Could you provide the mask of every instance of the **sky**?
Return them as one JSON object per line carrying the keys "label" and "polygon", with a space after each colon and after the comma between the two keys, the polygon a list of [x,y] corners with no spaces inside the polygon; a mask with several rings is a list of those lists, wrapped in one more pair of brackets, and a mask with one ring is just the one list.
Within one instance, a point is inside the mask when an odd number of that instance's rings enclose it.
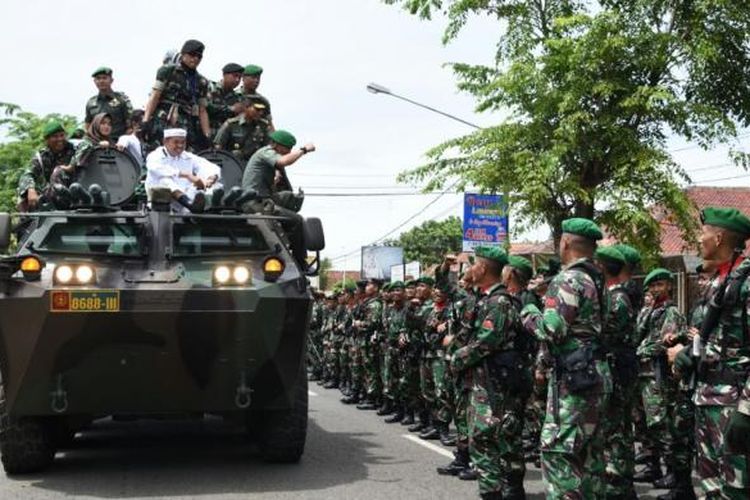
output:
{"label": "sky", "polygon": [[[472,128],[386,95],[368,93],[365,86],[373,81],[397,93],[482,126],[500,122],[502,115],[475,112],[472,97],[458,92],[448,62],[490,64],[501,26],[487,18],[473,19],[454,43],[442,46],[443,20],[422,21],[395,6],[388,6],[377,0],[276,0],[163,2],[134,0],[123,2],[68,0],[64,2],[11,0],[4,3],[0,43],[4,48],[0,102],[10,102],[39,114],[58,112],[83,117],[85,101],[96,92],[89,74],[101,64],[114,68],[114,89],[126,93],[137,108],[144,105],[165,51],[179,48],[187,38],[197,38],[207,45],[199,71],[210,80],[219,80],[222,66],[229,62],[260,65],[265,69],[259,91],[271,101],[275,126],[293,132],[301,143],[313,142],[318,149],[289,168],[290,181],[308,194],[301,214],[322,218],[327,242],[323,256],[333,259],[334,268],[360,269],[359,248],[429,220],[462,213],[461,195],[341,196],[316,196],[321,194],[414,193],[419,188],[396,183],[396,174],[424,163],[423,152],[445,140],[471,132]],[[748,185],[750,177],[723,179],[747,174],[730,165],[725,148],[704,152],[694,145],[677,140],[670,142],[675,157],[698,180],[710,180],[710,185]],[[518,239],[544,239],[548,233],[544,227],[514,236]],[[742,137],[741,145],[750,145],[750,138]]]}

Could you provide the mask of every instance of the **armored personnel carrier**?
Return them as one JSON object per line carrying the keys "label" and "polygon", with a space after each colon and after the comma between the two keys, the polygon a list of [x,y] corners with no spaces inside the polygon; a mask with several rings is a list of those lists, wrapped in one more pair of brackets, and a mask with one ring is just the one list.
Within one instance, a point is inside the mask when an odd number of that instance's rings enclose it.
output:
{"label": "armored personnel carrier", "polygon": [[[0,452],[6,473],[19,474],[41,470],[52,464],[56,450],[66,444],[80,428],[95,419],[110,416],[118,418],[218,415],[243,424],[258,437],[261,455],[269,461],[297,462],[305,449],[308,394],[304,362],[311,298],[305,268],[293,259],[281,217],[242,213],[236,202],[253,196],[226,185],[223,192],[215,192],[206,214],[181,214],[170,209],[169,195],[161,201],[155,192],[150,207],[133,202],[140,178],[139,167],[129,155],[110,149],[96,151],[77,183],[60,190],[57,205],[43,211],[21,215],[26,222],[16,252],[0,260]],[[319,219],[305,219],[306,249],[317,253],[325,244]],[[11,215],[0,213],[0,247],[6,251],[11,240]],[[222,169],[238,168],[228,159]]]}

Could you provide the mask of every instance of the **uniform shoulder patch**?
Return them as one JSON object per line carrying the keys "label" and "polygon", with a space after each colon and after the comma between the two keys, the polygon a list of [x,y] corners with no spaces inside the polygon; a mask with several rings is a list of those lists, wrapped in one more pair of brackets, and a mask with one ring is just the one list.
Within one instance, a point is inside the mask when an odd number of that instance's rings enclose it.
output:
{"label": "uniform shoulder patch", "polygon": [[545,307],[548,308],[555,308],[557,305],[557,299],[554,297],[546,297],[545,300]]}

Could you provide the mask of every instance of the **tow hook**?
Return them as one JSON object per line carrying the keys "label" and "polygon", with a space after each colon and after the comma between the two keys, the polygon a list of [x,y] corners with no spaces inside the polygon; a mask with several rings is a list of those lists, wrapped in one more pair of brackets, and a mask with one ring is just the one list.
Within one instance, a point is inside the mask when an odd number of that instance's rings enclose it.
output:
{"label": "tow hook", "polygon": [[51,406],[52,410],[56,413],[63,413],[67,411],[68,407],[67,391],[63,389],[62,379],[62,375],[57,375],[57,386],[55,390],[50,393],[51,399]]}
{"label": "tow hook", "polygon": [[246,373],[244,370],[241,372],[240,383],[236,391],[235,404],[238,408],[243,409],[247,409],[251,404],[251,394],[253,390],[247,386],[247,381]]}

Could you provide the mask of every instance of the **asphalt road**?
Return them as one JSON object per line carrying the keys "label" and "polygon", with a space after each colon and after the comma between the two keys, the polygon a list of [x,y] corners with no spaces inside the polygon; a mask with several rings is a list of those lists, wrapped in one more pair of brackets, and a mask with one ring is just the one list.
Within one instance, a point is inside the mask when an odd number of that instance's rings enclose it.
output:
{"label": "asphalt road", "polygon": [[[452,499],[477,497],[476,483],[436,475],[435,467],[450,461],[450,451],[433,442],[426,443],[409,435],[404,426],[384,424],[373,412],[365,412],[340,404],[338,391],[325,390],[311,383],[310,416],[306,451],[300,465],[268,465],[259,459],[253,446],[238,429],[227,428],[219,420],[171,422],[140,421],[123,423],[108,421],[97,422],[90,430],[78,435],[72,448],[58,454],[53,467],[45,473],[10,479],[0,472],[0,499],[121,498],[130,499],[187,498],[245,499],[252,498],[275,499],[299,498],[312,499]],[[532,466],[527,472],[526,486],[529,499],[541,499],[543,490],[540,471]],[[654,498],[652,493],[642,489],[643,498]]]}

